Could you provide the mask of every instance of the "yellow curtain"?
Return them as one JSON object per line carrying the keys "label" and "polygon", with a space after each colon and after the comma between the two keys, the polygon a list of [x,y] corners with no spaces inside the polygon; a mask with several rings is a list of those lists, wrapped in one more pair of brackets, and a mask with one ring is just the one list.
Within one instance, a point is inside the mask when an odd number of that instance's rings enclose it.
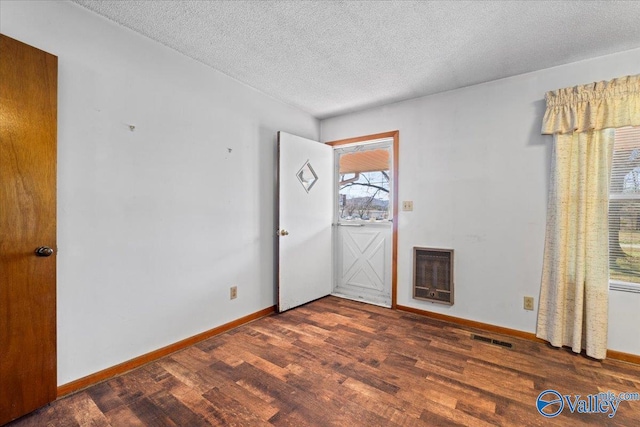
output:
{"label": "yellow curtain", "polygon": [[640,76],[630,76],[606,82],[600,82],[546,93],[547,105],[542,132],[554,135],[554,148],[549,195],[545,249],[536,335],[556,346],[569,346],[577,353],[586,348],[587,355],[599,359],[606,358],[608,321],[608,213],[609,181],[614,135],[613,128],[631,125],[640,125]]}

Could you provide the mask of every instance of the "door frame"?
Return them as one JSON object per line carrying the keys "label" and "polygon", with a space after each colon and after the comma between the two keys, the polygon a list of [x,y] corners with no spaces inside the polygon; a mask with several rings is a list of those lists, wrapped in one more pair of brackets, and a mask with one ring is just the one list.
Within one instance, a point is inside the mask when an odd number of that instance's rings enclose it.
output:
{"label": "door frame", "polygon": [[398,198],[399,144],[399,130],[392,131],[369,135],[326,142],[325,144],[335,147],[342,145],[351,144],[370,141],[378,139],[388,138],[392,138],[393,142],[393,166],[392,181],[393,195],[392,212],[393,216],[392,227],[392,249],[391,282],[391,309],[397,309],[397,272],[398,212],[399,203]]}

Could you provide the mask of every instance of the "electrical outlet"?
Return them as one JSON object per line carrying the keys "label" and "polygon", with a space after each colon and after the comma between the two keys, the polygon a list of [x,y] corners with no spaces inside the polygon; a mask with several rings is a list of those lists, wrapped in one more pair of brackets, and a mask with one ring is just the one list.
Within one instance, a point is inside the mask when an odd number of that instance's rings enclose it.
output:
{"label": "electrical outlet", "polygon": [[402,210],[405,211],[413,211],[413,201],[403,201],[402,204]]}
{"label": "electrical outlet", "polygon": [[237,286],[232,286],[230,289],[230,299],[232,300],[237,298]]}
{"label": "electrical outlet", "polygon": [[524,309],[527,310],[531,311],[534,310],[534,298],[529,296],[525,296],[524,299]]}

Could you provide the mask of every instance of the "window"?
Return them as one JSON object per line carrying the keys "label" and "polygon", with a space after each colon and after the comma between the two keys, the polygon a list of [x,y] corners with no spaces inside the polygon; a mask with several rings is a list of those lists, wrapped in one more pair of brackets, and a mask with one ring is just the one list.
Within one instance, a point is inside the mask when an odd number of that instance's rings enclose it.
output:
{"label": "window", "polygon": [[609,222],[609,247],[610,289],[614,289],[640,292],[640,126],[615,129],[615,138],[610,185]]}
{"label": "window", "polygon": [[369,221],[386,221],[390,219],[390,194],[391,188],[390,169],[391,149],[389,144],[377,144],[370,147],[345,148],[341,151],[336,149],[339,161],[338,180],[339,189],[337,205],[338,211],[338,217],[340,221],[360,220]]}

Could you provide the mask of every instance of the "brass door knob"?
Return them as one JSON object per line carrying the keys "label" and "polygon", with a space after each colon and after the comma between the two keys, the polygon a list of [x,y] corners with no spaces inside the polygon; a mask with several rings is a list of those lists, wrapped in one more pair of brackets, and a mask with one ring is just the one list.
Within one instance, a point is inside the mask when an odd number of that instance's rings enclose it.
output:
{"label": "brass door knob", "polygon": [[283,229],[284,230],[281,230],[279,234],[282,236],[286,236],[290,233],[288,231]]}

